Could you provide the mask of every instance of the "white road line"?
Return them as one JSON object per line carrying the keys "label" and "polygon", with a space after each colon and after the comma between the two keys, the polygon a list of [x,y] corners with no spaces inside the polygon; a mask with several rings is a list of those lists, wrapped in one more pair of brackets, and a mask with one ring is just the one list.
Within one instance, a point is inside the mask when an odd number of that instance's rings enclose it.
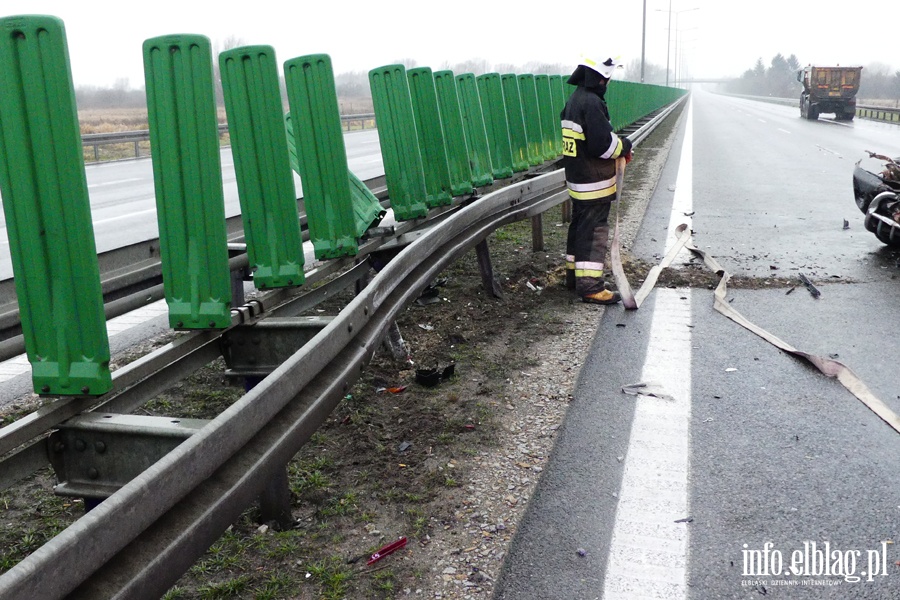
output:
{"label": "white road line", "polygon": [[630,600],[638,597],[671,600],[687,598],[687,566],[688,524],[675,522],[688,516],[689,425],[691,408],[691,301],[690,290],[658,289],[656,298],[645,365],[640,380],[660,383],[674,399],[638,396],[624,468],[605,580],[604,600]]}
{"label": "white road line", "polygon": [[103,187],[115,185],[119,185],[125,183],[129,183],[137,181],[142,181],[144,178],[129,178],[125,179],[107,182],[90,184],[88,187],[90,189],[99,187]]}
{"label": "white road line", "polygon": [[[647,353],[641,376],[642,381],[660,383],[673,400],[637,395],[628,451],[626,455],[604,584],[603,600],[633,600],[637,598],[683,600],[687,597],[688,524],[675,522],[688,516],[689,425],[691,410],[691,290],[656,289]],[[686,131],[669,225],[670,239],[674,239],[674,227],[690,219],[683,214],[691,212],[692,111],[689,105]]]}
{"label": "white road line", "polygon": [[[692,149],[693,145],[692,126],[692,100],[688,106],[685,137],[681,151],[681,156],[678,169],[674,196],[670,216],[669,230],[664,254],[668,252],[677,241],[678,236],[674,228],[683,223],[687,224],[688,228],[692,230],[692,218],[687,215],[692,215]],[[690,261],[691,255],[689,251],[685,249],[680,252],[674,263],[675,267],[680,263],[684,264]]]}
{"label": "white road line", "polygon": [[155,207],[151,209],[147,209],[126,214],[99,220],[94,220],[94,225],[104,224],[105,223],[133,218],[140,215],[154,213],[158,212]]}
{"label": "white road line", "polygon": [[791,134],[792,132],[788,130],[782,128],[778,128],[778,131],[782,132],[786,134]]}

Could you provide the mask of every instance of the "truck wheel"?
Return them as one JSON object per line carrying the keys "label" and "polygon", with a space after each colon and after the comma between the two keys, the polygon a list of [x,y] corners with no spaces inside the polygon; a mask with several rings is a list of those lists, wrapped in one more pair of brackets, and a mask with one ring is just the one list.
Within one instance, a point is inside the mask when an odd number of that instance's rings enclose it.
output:
{"label": "truck wheel", "polygon": [[817,107],[808,106],[807,113],[807,118],[810,120],[817,120],[819,116],[819,112]]}
{"label": "truck wheel", "polygon": [[801,118],[808,118],[808,107],[806,99],[807,98],[801,97],[800,102],[800,106]]}

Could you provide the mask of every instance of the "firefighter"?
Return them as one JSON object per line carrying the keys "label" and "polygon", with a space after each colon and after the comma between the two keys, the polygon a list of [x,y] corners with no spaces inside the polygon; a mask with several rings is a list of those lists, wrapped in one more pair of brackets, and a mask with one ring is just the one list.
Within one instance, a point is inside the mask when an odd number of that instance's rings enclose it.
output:
{"label": "firefighter", "polygon": [[606,305],[618,303],[621,299],[620,293],[607,288],[604,281],[604,262],[606,258],[609,233],[608,219],[611,203],[617,199],[616,174],[616,159],[622,157],[629,163],[632,157],[632,143],[626,137],[618,135],[613,131],[604,95],[615,69],[620,67],[619,60],[603,55],[593,58],[583,58],[568,80],[569,84],[577,86],[567,102],[561,114],[563,145],[563,162],[569,194],[572,201],[572,218],[568,231],[566,255],[567,286],[574,289],[583,302]]}

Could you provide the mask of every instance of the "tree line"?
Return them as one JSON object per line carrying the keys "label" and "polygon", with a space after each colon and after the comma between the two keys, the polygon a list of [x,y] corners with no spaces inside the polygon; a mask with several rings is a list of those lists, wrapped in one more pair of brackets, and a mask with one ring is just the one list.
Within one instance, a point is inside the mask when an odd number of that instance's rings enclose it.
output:
{"label": "tree line", "polygon": [[[762,58],[758,59],[754,67],[745,71],[741,77],[725,84],[726,90],[731,93],[786,98],[798,98],[803,88],[797,78],[797,73],[803,66],[794,54],[787,57],[779,53],[772,58],[768,67],[763,62]],[[857,96],[863,99],[900,99],[900,72],[880,63],[876,63],[864,66],[860,80],[860,89]]]}
{"label": "tree line", "polygon": [[[146,99],[144,87],[132,88],[128,78],[120,78],[112,87],[106,88],[94,86],[79,86],[75,88],[76,102],[79,109],[131,108],[146,108]],[[451,70],[455,73],[473,73],[477,76],[488,72],[546,74],[567,74],[572,68],[561,64],[530,62],[523,67],[510,64],[494,64],[482,59],[473,59],[455,64],[445,63],[432,70]],[[339,99],[346,99],[341,105],[341,112],[347,114],[371,112],[370,102],[366,103],[362,99],[371,98],[367,71],[354,71],[335,74],[335,85]],[[214,74],[216,82],[216,102],[222,107],[223,101],[218,65],[216,65]],[[419,66],[414,59],[399,59],[393,64],[402,64],[408,69]],[[283,103],[287,106],[287,99],[283,75],[280,77]],[[240,42],[228,40],[225,45],[227,49]]]}

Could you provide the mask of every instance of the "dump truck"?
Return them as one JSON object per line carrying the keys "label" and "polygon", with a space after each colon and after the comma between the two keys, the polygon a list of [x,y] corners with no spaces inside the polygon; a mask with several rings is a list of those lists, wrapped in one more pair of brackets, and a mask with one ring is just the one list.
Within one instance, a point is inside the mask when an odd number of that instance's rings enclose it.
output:
{"label": "dump truck", "polygon": [[859,89],[861,71],[863,67],[840,67],[807,66],[797,72],[797,78],[803,87],[800,99],[800,111],[802,117],[811,120],[816,120],[821,113],[835,113],[835,120],[853,120],[856,110],[856,95]]}

